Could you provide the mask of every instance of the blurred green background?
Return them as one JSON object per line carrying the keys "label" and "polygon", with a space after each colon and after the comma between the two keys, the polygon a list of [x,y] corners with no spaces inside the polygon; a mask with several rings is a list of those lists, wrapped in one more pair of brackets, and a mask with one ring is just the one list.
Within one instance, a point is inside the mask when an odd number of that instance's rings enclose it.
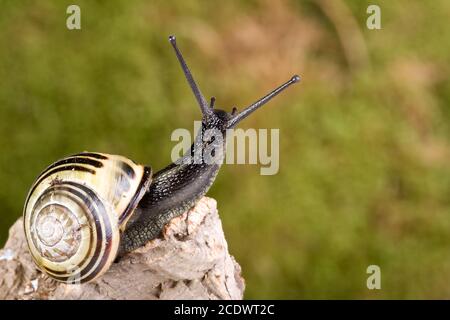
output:
{"label": "blurred green background", "polygon": [[[173,129],[183,127],[191,130],[200,113],[167,40],[168,34],[174,34],[205,95],[217,97],[217,105],[231,111],[232,106],[244,107],[295,73],[302,74],[303,81],[243,123],[242,128],[280,128],[280,170],[276,176],[261,176],[257,165],[225,165],[209,193],[217,200],[230,250],[242,267],[247,286],[245,298],[450,298],[450,134],[449,33],[450,5],[449,1],[234,1],[32,1],[0,0],[0,247],[4,244],[9,228],[20,215],[28,189],[39,172],[49,164],[66,155],[86,150],[122,154],[142,163],[149,163],[157,170],[169,163],[171,149],[176,144],[169,139]],[[373,263],[381,267],[382,289],[370,291],[366,286],[366,268]],[[69,31],[65,25],[69,3],[81,6],[81,30]],[[368,4],[381,6],[382,30],[367,30]]]}

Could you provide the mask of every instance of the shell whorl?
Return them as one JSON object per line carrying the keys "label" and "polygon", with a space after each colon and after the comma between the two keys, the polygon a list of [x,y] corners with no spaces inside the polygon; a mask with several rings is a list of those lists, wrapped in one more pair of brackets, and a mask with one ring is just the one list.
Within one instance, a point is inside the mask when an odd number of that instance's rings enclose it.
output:
{"label": "shell whorl", "polygon": [[29,248],[34,261],[40,269],[56,280],[71,283],[83,283],[94,279],[106,271],[116,257],[120,240],[120,232],[151,182],[151,169],[135,164],[130,160],[120,156],[92,153],[83,153],[60,160],[47,168],[37,179],[30,191],[24,208],[24,227]]}

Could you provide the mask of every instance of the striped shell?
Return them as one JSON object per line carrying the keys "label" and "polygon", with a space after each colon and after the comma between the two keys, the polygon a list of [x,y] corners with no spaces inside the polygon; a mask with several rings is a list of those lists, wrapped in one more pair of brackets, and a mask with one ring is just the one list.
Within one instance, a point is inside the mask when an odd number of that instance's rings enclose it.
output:
{"label": "striped shell", "polygon": [[151,182],[151,168],[138,165],[122,156],[86,152],[60,160],[48,167],[37,179],[30,191],[24,207],[24,228],[29,248],[34,261],[41,270],[56,280],[68,283],[82,283],[90,281],[104,273],[110,266],[117,254],[120,240],[120,233]]}

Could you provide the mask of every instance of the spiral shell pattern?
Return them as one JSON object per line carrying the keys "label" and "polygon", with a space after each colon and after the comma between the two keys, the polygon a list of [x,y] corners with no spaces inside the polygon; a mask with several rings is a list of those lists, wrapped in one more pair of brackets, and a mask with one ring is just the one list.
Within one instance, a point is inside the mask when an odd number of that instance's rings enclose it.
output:
{"label": "spiral shell pattern", "polygon": [[29,248],[34,261],[41,270],[56,280],[68,283],[82,283],[90,281],[102,274],[108,269],[116,256],[120,240],[120,232],[147,189],[151,181],[151,168],[136,165],[130,160],[120,156],[92,153],[82,153],[59,161],[47,168],[37,179],[31,189],[25,205],[24,214],[24,228]]}

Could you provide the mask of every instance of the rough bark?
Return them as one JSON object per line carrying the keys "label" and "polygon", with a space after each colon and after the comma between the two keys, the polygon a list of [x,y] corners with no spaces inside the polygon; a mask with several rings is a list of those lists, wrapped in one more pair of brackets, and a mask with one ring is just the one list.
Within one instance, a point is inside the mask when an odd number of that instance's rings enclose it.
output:
{"label": "rough bark", "polygon": [[117,263],[113,264],[109,271],[98,279],[90,283],[79,285],[68,285],[54,281],[39,271],[32,261],[24,237],[21,218],[11,227],[9,237],[5,246],[0,252],[0,299],[242,299],[245,285],[239,265],[229,253],[214,199],[204,197],[193,209],[174,219],[166,226],[162,238],[153,240],[143,247],[125,256]]}

